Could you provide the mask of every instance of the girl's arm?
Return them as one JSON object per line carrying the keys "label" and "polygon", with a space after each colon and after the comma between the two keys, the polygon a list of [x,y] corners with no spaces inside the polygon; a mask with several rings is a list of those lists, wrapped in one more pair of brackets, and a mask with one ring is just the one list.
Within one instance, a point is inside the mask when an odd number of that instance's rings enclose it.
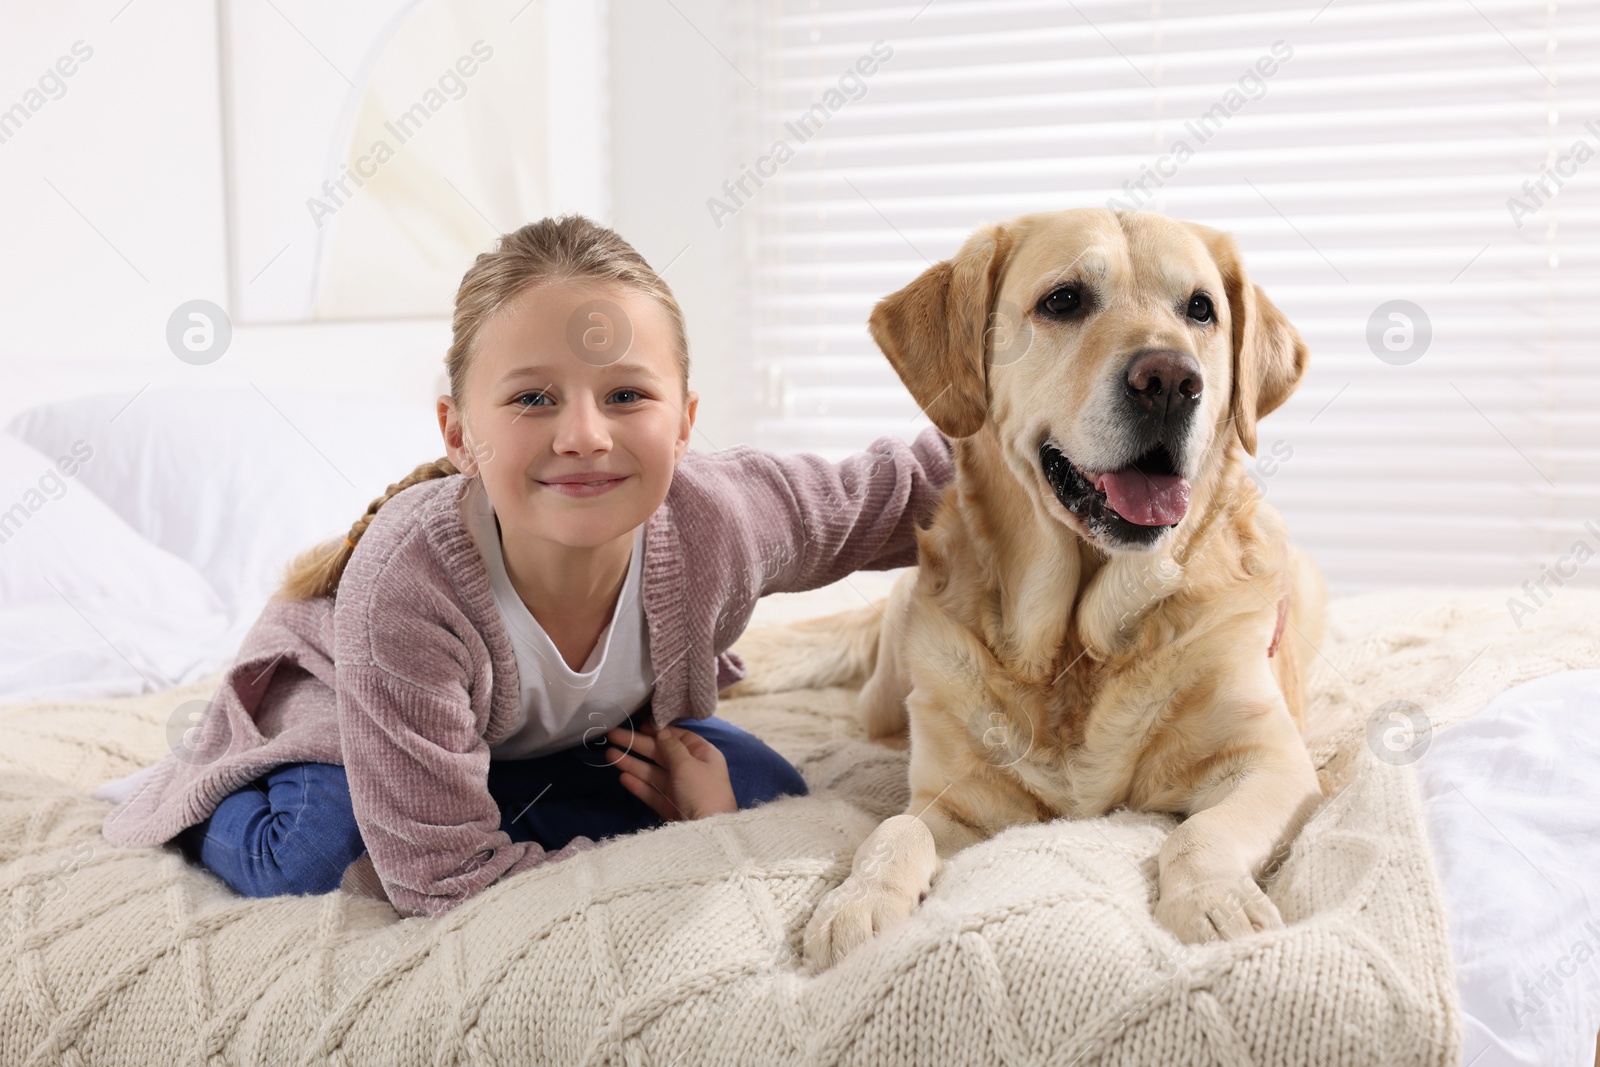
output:
{"label": "girl's arm", "polygon": [[514,842],[500,829],[501,813],[486,784],[490,754],[463,686],[454,683],[443,689],[421,686],[377,665],[336,665],[338,712],[341,744],[355,817],[377,874],[392,905],[404,915],[440,915],[480,892],[492,882],[594,846],[588,837],[578,837],[558,852],[548,853],[536,842]]}
{"label": "girl's arm", "polygon": [[759,595],[806,590],[826,585],[860,569],[885,569],[915,564],[917,551],[915,529],[929,522],[939,499],[954,474],[950,441],[934,427],[927,427],[910,445],[896,437],[881,437],[863,451],[834,464],[812,453],[782,455],[753,451],[742,502],[760,570]]}

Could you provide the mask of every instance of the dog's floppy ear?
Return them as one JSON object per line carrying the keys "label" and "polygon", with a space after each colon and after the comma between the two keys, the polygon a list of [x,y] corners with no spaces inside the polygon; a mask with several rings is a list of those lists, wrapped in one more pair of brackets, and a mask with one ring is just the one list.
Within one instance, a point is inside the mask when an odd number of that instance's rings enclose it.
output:
{"label": "dog's floppy ear", "polygon": [[1002,270],[1011,246],[1010,232],[1002,225],[987,225],[969,237],[954,257],[930,267],[902,289],[878,301],[869,318],[870,333],[928,418],[950,438],[968,437],[983,426],[987,414],[985,354],[989,322]]}
{"label": "dog's floppy ear", "polygon": [[1299,332],[1246,274],[1236,243],[1230,235],[1195,223],[1185,223],[1206,244],[1222,276],[1230,314],[1232,337],[1232,391],[1230,405],[1231,420],[1247,453],[1256,454],[1256,421],[1282,405],[1304,376],[1309,352]]}

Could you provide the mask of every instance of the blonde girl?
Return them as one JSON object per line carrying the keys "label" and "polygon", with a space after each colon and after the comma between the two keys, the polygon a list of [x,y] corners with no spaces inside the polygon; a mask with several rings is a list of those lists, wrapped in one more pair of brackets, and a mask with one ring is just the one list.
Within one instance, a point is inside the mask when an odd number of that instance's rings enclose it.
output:
{"label": "blonde girl", "polygon": [[757,738],[715,716],[717,692],[743,675],[732,646],[761,594],[819,587],[861,568],[889,568],[915,562],[915,531],[952,475],[949,442],[931,427],[909,445],[889,436],[837,464],[807,453],[783,457],[743,445],[704,453],[688,448],[699,399],[688,387],[689,356],[683,316],[667,285],[620,235],[584,217],[566,216],[526,224],[476,259],[459,286],[447,363],[450,392],[436,404],[446,457],[420,466],[377,498],[348,532],[295,559],[198,723],[162,762],[124,781],[132,795],[108,813],[103,833],[115,844],[150,845],[175,839],[188,855],[246,896],[375,889],[404,914],[438,915],[517,873],[662,822],[734,811],[808,791],[796,768]]}

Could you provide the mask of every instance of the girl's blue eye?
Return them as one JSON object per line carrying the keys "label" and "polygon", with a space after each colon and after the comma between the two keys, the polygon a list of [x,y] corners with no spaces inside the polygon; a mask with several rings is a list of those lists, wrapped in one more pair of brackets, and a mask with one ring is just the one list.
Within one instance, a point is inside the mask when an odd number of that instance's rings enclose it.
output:
{"label": "girl's blue eye", "polygon": [[[548,395],[540,392],[521,394],[516,400],[521,401],[527,398],[532,397],[536,401],[549,401]],[[523,404],[524,407],[539,406],[543,406],[536,403]]]}
{"label": "girl's blue eye", "polygon": [[[620,397],[638,399],[640,395],[637,390],[623,389],[612,394],[614,400]],[[625,404],[633,402],[627,398],[620,401]]]}

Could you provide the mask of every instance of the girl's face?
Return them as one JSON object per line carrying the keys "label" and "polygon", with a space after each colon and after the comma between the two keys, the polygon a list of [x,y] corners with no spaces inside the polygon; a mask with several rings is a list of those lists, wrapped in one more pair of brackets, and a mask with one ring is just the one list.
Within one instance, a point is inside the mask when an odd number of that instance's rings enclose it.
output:
{"label": "girl's face", "polygon": [[697,403],[693,392],[685,400],[668,314],[652,297],[601,283],[576,281],[533,285],[509,301],[480,327],[460,409],[449,396],[439,397],[438,412],[449,457],[465,475],[480,475],[506,537],[511,531],[575,548],[593,548],[619,538],[646,520],[665,498],[675,468],[687,449]]}

